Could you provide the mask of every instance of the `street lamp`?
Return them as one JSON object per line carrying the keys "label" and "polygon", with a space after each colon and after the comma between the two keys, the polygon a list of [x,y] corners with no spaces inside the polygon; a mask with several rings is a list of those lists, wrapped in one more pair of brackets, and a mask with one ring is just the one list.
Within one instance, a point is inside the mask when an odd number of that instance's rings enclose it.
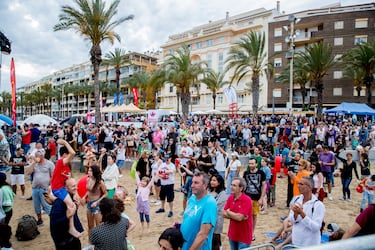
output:
{"label": "street lamp", "polygon": [[287,58],[290,58],[290,85],[289,98],[289,102],[290,116],[292,113],[293,91],[293,69],[294,59],[295,45],[294,43],[295,39],[299,32],[299,30],[295,30],[295,24],[296,24],[301,20],[293,15],[291,15],[287,18],[290,22],[289,28],[288,26],[284,26],[284,29],[289,32],[288,36],[285,39],[286,42],[289,43],[289,53],[287,54]]}

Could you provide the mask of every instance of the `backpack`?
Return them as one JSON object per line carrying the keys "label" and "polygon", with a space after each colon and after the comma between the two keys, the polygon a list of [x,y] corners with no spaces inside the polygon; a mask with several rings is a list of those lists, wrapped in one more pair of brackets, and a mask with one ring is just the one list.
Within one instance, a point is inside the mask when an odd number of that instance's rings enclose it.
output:
{"label": "backpack", "polygon": [[26,241],[34,239],[40,232],[38,231],[37,222],[35,218],[33,216],[29,215],[25,215],[19,220],[18,224],[15,237],[16,235],[17,240],[22,241]]}

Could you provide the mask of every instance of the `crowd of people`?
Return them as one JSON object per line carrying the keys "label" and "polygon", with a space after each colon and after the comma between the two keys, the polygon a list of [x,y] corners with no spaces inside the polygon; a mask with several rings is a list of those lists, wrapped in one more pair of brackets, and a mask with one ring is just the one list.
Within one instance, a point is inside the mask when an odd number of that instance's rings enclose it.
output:
{"label": "crowd of people", "polygon": [[[158,241],[161,249],[220,249],[222,245],[221,236],[225,219],[229,221],[228,237],[231,250],[249,247],[256,238],[256,227],[259,214],[267,214],[277,201],[276,184],[279,169],[283,169],[288,178],[286,206],[289,210],[277,235],[271,242],[282,241],[277,247],[290,243],[297,246],[318,245],[320,241],[325,219],[325,202],[331,202],[337,199],[351,203],[350,185],[354,172],[357,183],[363,187],[363,199],[358,208],[361,213],[353,226],[345,232],[335,224],[328,225],[335,240],[375,232],[374,224],[374,214],[371,215],[375,184],[375,175],[371,175],[369,151],[375,144],[375,126],[369,121],[338,117],[319,122],[313,117],[292,117],[280,115],[276,116],[261,116],[256,122],[245,116],[234,120],[224,117],[195,116],[188,120],[176,119],[170,124],[144,124],[140,127],[111,124],[101,124],[49,125],[27,124],[14,128],[4,127],[0,133],[0,219],[7,226],[12,217],[13,201],[20,185],[20,198],[25,199],[25,175],[30,177],[33,203],[38,225],[43,225],[42,212],[50,215],[51,234],[57,249],[79,249],[83,228],[77,215],[78,205],[86,205],[89,239],[89,244],[98,249],[126,249],[132,245],[126,238],[128,233],[134,229],[135,223],[123,211],[123,203],[128,191],[118,183],[125,173],[124,168],[128,161],[134,162],[137,210],[143,233],[150,230],[151,214],[150,203],[160,206],[154,213],[159,214],[166,213],[169,218],[180,218],[181,222],[163,232]],[[74,157],[81,157],[82,168],[87,174],[86,191],[81,198],[77,196],[77,184],[71,175],[71,162]],[[174,210],[175,190],[183,192],[183,212],[177,215]],[[342,197],[333,197],[331,189],[338,185],[333,176],[341,176]],[[349,148],[357,151],[360,161],[354,162],[352,151],[347,151],[344,158],[341,153]],[[181,187],[175,186],[177,177],[181,176]],[[9,173],[10,184],[6,181],[8,176],[3,173]]]}

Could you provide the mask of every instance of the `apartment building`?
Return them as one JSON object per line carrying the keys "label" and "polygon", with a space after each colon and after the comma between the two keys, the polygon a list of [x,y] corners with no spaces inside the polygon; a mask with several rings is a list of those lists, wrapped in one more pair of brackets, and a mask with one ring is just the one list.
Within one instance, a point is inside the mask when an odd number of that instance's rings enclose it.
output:
{"label": "apartment building", "polygon": [[[185,44],[190,48],[192,61],[205,61],[209,67],[217,72],[223,72],[225,68],[225,62],[230,49],[240,38],[251,30],[268,33],[268,22],[278,13],[278,9],[268,10],[262,8],[231,16],[226,12],[225,18],[215,21],[209,21],[208,23],[200,25],[179,34],[171,35],[167,43],[161,46],[163,53],[162,57],[164,58],[173,53]],[[191,88],[191,110],[194,111],[200,110],[205,111],[213,109],[213,101],[211,92],[204,84],[200,84],[199,92],[195,89]],[[234,84],[237,94],[239,111],[251,111],[252,96],[249,90],[250,75],[240,81],[238,84]],[[171,84],[166,84],[164,88],[158,93],[159,107],[176,111],[177,107],[176,88]],[[262,76],[260,80],[261,87],[259,108],[267,106],[267,76]],[[217,93],[216,102],[216,110],[229,111],[229,106],[222,89]],[[225,80],[229,81],[233,76],[233,71],[229,71],[225,76]]]}
{"label": "apartment building", "polygon": [[[61,96],[57,98],[51,95],[51,105],[47,107],[41,107],[42,104],[22,107],[17,107],[17,114],[21,117],[27,114],[33,114],[40,110],[44,113],[49,114],[56,118],[60,118],[67,117],[73,114],[82,114],[91,110],[95,107],[94,88],[88,93],[83,92],[78,94],[64,90],[64,88],[86,84],[93,85],[93,67],[89,61],[62,69],[42,78],[39,80],[26,85],[16,90],[19,92],[31,93],[36,89],[40,89],[44,84],[49,83],[55,88],[60,87],[61,91]],[[124,56],[132,62],[125,65],[121,68],[120,82],[138,72],[147,72],[157,68],[157,53],[145,53],[129,52]],[[115,69],[112,67],[108,67],[101,66],[99,70],[99,81],[108,83],[115,82]],[[132,101],[133,97],[129,89],[122,85],[121,90],[124,100],[127,104]],[[108,105],[113,104],[113,95],[109,95],[103,94],[103,104]]]}
{"label": "apartment building", "polygon": [[[309,44],[322,41],[326,43],[330,43],[333,47],[333,52],[336,58],[339,58],[349,50],[361,42],[365,42],[370,41],[375,38],[375,3],[348,6],[331,6],[323,8],[307,10],[291,14],[277,16],[269,23],[268,34],[268,46],[269,56],[282,52],[279,56],[269,57],[269,62],[273,62],[275,69],[275,76],[268,82],[267,107],[271,109],[272,105],[273,93],[278,93],[274,99],[275,108],[285,109],[289,100],[289,95],[290,83],[281,83],[278,78],[282,69],[287,66],[290,57],[289,46],[291,27],[291,22],[294,22],[294,37],[295,53],[304,50]],[[357,102],[360,100],[365,100],[366,92],[365,86],[363,86],[359,96],[352,81],[345,78],[343,74],[343,65],[336,65],[323,80],[324,87],[323,96],[323,106],[328,108],[336,105],[342,102]],[[302,105],[302,98],[301,89],[298,84],[293,84],[293,109],[301,109]],[[311,109],[315,108],[317,101],[315,87],[307,84],[308,91],[305,97],[305,103],[310,104]],[[375,88],[373,87],[373,97],[375,94]]]}

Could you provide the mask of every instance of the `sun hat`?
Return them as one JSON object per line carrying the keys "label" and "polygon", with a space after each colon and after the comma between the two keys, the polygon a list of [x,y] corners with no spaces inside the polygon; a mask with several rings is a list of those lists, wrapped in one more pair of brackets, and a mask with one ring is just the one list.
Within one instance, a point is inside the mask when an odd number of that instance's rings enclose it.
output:
{"label": "sun hat", "polygon": [[338,225],[339,224],[334,223],[330,223],[331,224],[328,224],[327,229],[328,233],[331,234],[332,234],[338,231],[340,228]]}
{"label": "sun hat", "polygon": [[237,159],[239,157],[238,153],[235,151],[231,153],[231,156],[235,156]]}

